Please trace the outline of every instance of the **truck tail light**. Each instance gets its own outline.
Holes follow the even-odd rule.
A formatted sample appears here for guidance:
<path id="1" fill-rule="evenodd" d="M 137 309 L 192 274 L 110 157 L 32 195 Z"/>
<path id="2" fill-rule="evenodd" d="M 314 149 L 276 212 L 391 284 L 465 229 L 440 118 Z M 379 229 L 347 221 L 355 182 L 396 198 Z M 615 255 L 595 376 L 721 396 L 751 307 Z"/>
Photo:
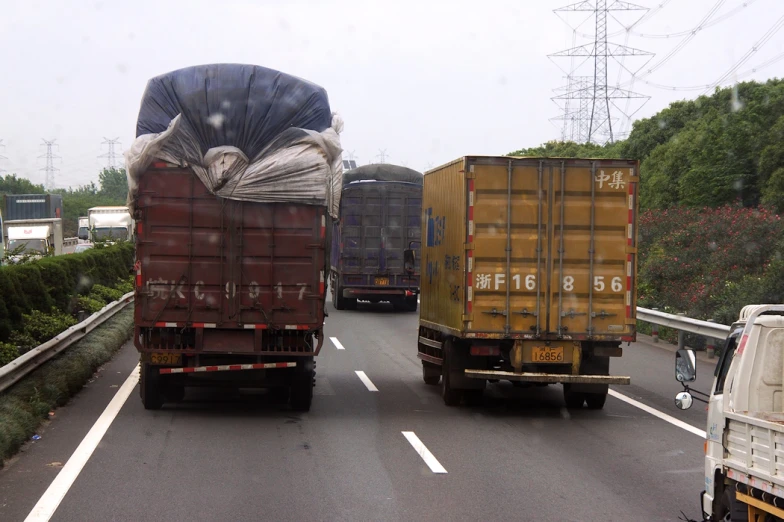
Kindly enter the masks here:
<path id="1" fill-rule="evenodd" d="M 704 453 L 707 454 L 708 446 L 708 442 L 707 438 L 704 442 Z"/>
<path id="2" fill-rule="evenodd" d="M 737 350 L 737 354 L 740 355 L 742 354 L 744 350 L 748 340 L 748 335 L 743 335 Z"/>
<path id="3" fill-rule="evenodd" d="M 496 346 L 475 345 L 470 347 L 470 355 L 475 356 L 500 356 L 500 348 Z"/>

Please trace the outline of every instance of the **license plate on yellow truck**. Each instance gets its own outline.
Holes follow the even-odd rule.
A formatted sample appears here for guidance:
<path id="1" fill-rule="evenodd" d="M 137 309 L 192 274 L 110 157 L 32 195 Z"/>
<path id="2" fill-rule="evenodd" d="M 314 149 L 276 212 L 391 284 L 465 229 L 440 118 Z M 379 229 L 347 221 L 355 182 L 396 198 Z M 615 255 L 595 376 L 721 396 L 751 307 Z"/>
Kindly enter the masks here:
<path id="1" fill-rule="evenodd" d="M 533 346 L 532 349 L 532 363 L 560 363 L 564 362 L 564 347 Z"/>
<path id="2" fill-rule="evenodd" d="M 375 285 L 384 286 L 388 286 L 389 284 L 389 278 L 387 277 L 376 277 L 375 280 Z"/>
<path id="3" fill-rule="evenodd" d="M 181 365 L 181 354 L 173 353 L 151 353 L 149 361 L 151 364 L 160 365 Z"/>

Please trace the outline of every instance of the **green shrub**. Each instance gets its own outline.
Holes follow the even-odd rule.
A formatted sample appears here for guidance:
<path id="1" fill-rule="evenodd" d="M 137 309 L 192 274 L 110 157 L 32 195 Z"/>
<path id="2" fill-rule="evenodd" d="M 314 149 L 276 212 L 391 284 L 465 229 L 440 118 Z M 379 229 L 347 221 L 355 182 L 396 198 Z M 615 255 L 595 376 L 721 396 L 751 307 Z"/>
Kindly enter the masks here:
<path id="1" fill-rule="evenodd" d="M 15 359 L 20 356 L 19 350 L 15 345 L 7 343 L 0 342 L 0 367 L 5 365 L 9 363 Z"/>
<path id="2" fill-rule="evenodd" d="M 97 250 L 92 249 L 83 253 L 45 258 L 25 264 L 0 266 L 0 342 L 11 342 L 15 345 L 29 347 L 31 340 L 39 337 L 25 332 L 23 314 L 30 314 L 32 310 L 50 312 L 54 306 L 61 313 L 75 313 L 80 306 L 78 296 L 85 296 L 94 301 L 114 300 L 114 296 L 126 293 L 129 272 L 134 262 L 134 245 L 126 242 Z M 94 295 L 88 295 L 95 284 L 104 286 Z M 82 304 L 91 311 L 96 303 L 89 301 Z M 123 281 L 123 287 L 115 292 L 110 288 Z"/>
<path id="3" fill-rule="evenodd" d="M 103 300 L 93 298 L 91 296 L 80 296 L 76 299 L 72 311 L 74 315 L 81 311 L 87 312 L 91 315 L 101 310 L 106 304 Z"/>
<path id="4" fill-rule="evenodd" d="M 93 287 L 88 297 L 95 300 L 100 300 L 107 304 L 120 299 L 124 295 L 122 291 L 98 284 L 93 286 Z"/>
<path id="5" fill-rule="evenodd" d="M 72 316 L 56 309 L 52 308 L 50 313 L 45 313 L 38 310 L 33 310 L 28 314 L 23 314 L 23 333 L 36 341 L 36 345 L 41 344 L 51 339 L 60 333 L 77 323 L 76 319 Z"/>

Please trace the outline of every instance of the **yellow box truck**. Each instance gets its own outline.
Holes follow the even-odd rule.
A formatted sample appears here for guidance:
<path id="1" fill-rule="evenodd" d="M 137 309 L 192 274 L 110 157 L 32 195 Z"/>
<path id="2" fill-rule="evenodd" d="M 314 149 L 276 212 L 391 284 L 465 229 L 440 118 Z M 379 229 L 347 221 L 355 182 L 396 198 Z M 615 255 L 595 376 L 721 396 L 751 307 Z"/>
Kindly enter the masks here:
<path id="1" fill-rule="evenodd" d="M 440 384 L 446 405 L 480 401 L 487 381 L 509 380 L 518 385 L 544 385 L 562 382 L 568 408 L 603 408 L 609 384 L 629 384 L 630 378 L 609 375 L 609 359 L 622 356 L 621 341 L 636 341 L 636 312 L 637 202 L 639 163 L 631 160 L 533 158 L 466 156 L 424 174 L 421 260 L 421 294 L 418 348 L 426 384 Z M 405 267 L 414 267 L 414 249 L 405 251 Z"/>

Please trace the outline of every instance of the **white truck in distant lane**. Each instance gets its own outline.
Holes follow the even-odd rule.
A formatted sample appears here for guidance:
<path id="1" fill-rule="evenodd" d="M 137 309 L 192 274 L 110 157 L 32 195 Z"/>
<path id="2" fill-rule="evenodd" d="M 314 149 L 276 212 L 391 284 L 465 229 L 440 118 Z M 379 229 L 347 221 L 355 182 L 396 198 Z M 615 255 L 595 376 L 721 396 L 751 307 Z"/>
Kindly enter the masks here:
<path id="1" fill-rule="evenodd" d="M 61 218 L 47 218 L 45 219 L 17 220 L 5 221 L 3 225 L 7 242 L 6 250 L 11 262 L 16 262 L 25 257 L 36 259 L 48 255 L 63 255 L 63 234 Z"/>
<path id="2" fill-rule="evenodd" d="M 716 370 L 712 389 L 707 401 L 708 405 L 707 439 L 705 443 L 705 490 L 701 495 L 703 517 L 709 521 L 784 521 L 784 305 L 749 305 L 741 311 L 738 321 L 732 325 Z M 693 382 L 696 377 L 696 357 L 694 351 L 682 348 L 676 354 L 676 379 L 683 383 Z M 676 405 L 681 409 L 688 409 L 693 402 L 692 390 L 684 384 L 684 390 L 676 396 Z"/>
<path id="3" fill-rule="evenodd" d="M 78 218 L 78 232 L 77 230 L 78 242 L 80 244 L 85 244 L 89 242 L 89 217 L 85 216 Z"/>
<path id="4" fill-rule="evenodd" d="M 110 241 L 114 240 L 131 241 L 134 235 L 134 222 L 132 218 L 128 207 L 118 206 L 113 207 L 96 207 L 88 209 L 88 231 L 85 235 L 80 228 L 79 235 L 79 239 L 91 242 L 106 240 Z"/>

